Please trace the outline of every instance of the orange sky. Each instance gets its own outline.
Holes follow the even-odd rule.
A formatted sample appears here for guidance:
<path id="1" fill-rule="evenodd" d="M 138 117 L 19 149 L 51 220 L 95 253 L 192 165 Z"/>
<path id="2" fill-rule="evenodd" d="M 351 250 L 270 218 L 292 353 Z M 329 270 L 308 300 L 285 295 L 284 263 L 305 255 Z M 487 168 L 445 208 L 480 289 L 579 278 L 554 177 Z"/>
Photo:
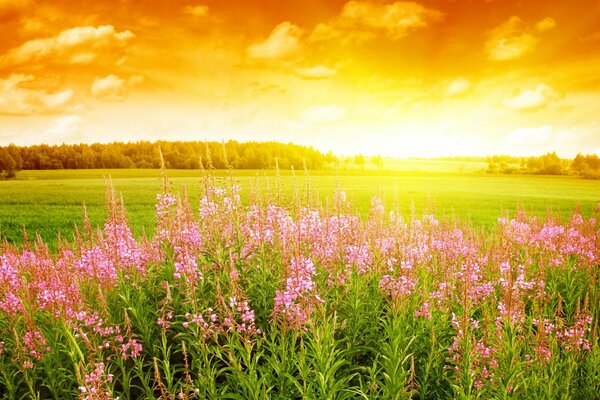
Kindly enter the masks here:
<path id="1" fill-rule="evenodd" d="M 279 0 L 223 1 L 68 1 L 0 0 L 0 144 L 65 143 L 149 140 L 273 140 L 311 145 L 340 154 L 362 153 L 395 156 L 485 155 L 501 153 L 533 155 L 555 150 L 564 157 L 600 151 L 600 1 L 596 0 L 433 0 L 416 2 L 370 1 L 283 1 Z"/>

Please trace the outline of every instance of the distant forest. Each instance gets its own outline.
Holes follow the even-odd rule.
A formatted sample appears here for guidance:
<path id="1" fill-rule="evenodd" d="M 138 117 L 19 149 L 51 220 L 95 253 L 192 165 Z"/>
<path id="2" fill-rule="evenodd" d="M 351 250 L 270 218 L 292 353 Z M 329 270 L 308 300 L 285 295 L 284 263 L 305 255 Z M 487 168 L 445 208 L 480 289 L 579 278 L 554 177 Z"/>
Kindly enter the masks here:
<path id="1" fill-rule="evenodd" d="M 338 159 L 332 153 L 324 154 L 311 147 L 273 142 L 249 142 L 241 143 L 236 141 L 220 142 L 173 142 L 163 141 L 153 142 L 142 141 L 133 143 L 116 142 L 107 144 L 45 145 L 21 146 L 11 145 L 0 148 L 0 169 L 8 177 L 13 176 L 16 171 L 23 170 L 122 168 L 160 168 L 159 148 L 162 153 L 167 169 L 225 169 L 229 168 L 240 169 L 273 169 L 277 165 L 282 169 L 296 168 L 321 169 L 336 163 Z"/>
<path id="2" fill-rule="evenodd" d="M 132 143 L 117 142 L 105 144 L 48 145 L 18 146 L 13 144 L 6 146 L 0 146 L 0 178 L 12 178 L 21 170 L 121 168 L 160 168 L 159 148 L 162 153 L 167 168 L 174 169 L 273 169 L 277 166 L 281 169 L 301 169 L 305 167 L 310 170 L 339 168 L 346 169 L 385 169 L 385 160 L 380 156 L 367 157 L 360 154 L 352 157 L 338 157 L 329 152 L 325 154 L 311 147 L 275 142 L 239 142 L 231 140 L 227 142 L 178 142 L 163 141 L 153 142 L 143 141 Z M 437 160 L 472 162 L 488 162 L 488 168 L 481 172 L 493 173 L 514 174 L 574 175 L 600 180 L 600 159 L 597 154 L 578 155 L 573 159 L 562 159 L 554 152 L 532 157 L 518 157 L 506 155 L 497 155 L 485 157 L 444 157 Z"/>
<path id="3" fill-rule="evenodd" d="M 579 175 L 585 178 L 592 179 L 600 179 L 600 158 L 595 154 L 577 154 L 573 160 L 559 158 L 555 151 L 541 156 L 527 157 L 516 157 L 504 155 L 500 155 L 490 156 L 486 158 L 488 165 L 487 173 L 519 174 L 564 175 Z"/>

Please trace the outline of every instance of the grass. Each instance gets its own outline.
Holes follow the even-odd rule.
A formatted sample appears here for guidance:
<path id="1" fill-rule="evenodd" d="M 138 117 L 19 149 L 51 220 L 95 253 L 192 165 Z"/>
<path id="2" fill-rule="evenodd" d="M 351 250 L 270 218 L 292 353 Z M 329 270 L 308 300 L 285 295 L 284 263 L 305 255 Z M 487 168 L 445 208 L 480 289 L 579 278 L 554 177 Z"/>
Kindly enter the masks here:
<path id="1" fill-rule="evenodd" d="M 430 159 L 392 159 L 384 159 L 383 169 L 389 170 L 411 172 L 419 171 L 420 172 L 448 172 L 452 173 L 475 172 L 481 172 L 488 168 L 488 162 L 478 161 L 461 161 Z"/>
<path id="2" fill-rule="evenodd" d="M 463 163 L 447 162 L 446 169 L 437 161 L 434 168 L 417 160 L 403 166 L 404 171 L 310 171 L 308 179 L 302 170 L 294 177 L 290 171 L 281 171 L 281 183 L 287 204 L 292 203 L 295 190 L 304 191 L 308 183 L 323 203 L 331 196 L 336 187 L 341 187 L 359 213 L 364 216 L 368 213 L 371 198 L 376 194 L 384 197 L 388 209 L 397 204 L 404 215 L 409 215 L 412 206 L 419 214 L 429 207 L 438 217 L 455 216 L 477 228 L 490 228 L 504 210 L 513 215 L 520 206 L 542 217 L 550 210 L 557 213 L 565 220 L 579 204 L 584 216 L 592 212 L 600 199 L 600 186 L 597 182 L 564 176 L 522 176 L 490 175 L 467 172 L 453 172 Z M 154 205 L 161 183 L 158 170 L 127 170 L 81 170 L 21 171 L 17 180 L 0 181 L 0 234 L 12 243 L 21 243 L 24 227 L 30 237 L 38 234 L 55 250 L 57 234 L 71 240 L 75 224 L 81 225 L 83 215 L 82 204 L 86 203 L 92 225 L 101 225 L 104 219 L 104 177 L 111 176 L 116 192 L 121 192 L 135 236 L 144 231 L 149 232 L 154 229 Z M 242 186 L 241 198 L 245 203 L 253 191 L 275 190 L 276 182 L 274 171 L 234 171 L 233 179 Z M 168 176 L 176 191 L 187 188 L 193 207 L 197 208 L 199 190 L 202 172 L 191 170 L 171 170 Z M 225 184 L 228 175 L 227 171 L 215 171 Z"/>

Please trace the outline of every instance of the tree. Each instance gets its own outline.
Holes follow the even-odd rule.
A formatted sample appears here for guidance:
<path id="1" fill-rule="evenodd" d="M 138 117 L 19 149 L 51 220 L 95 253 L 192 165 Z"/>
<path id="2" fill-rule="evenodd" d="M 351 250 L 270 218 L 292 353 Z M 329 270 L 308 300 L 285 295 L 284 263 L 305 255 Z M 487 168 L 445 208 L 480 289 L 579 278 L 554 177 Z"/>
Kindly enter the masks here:
<path id="1" fill-rule="evenodd" d="M 220 142 L 175 142 L 160 141 L 153 143 L 144 141 L 132 143 L 86 144 L 52 146 L 43 144 L 26 147 L 12 145 L 1 147 L 5 165 L 8 161 L 6 150 L 16 163 L 15 170 L 28 169 L 55 169 L 62 168 L 77 169 L 100 168 L 159 168 L 158 147 L 162 149 L 164 159 L 168 168 L 194 169 L 200 167 L 200 160 L 206 169 L 232 167 L 236 169 L 255 169 L 274 168 L 276 156 L 280 159 L 280 168 L 287 169 L 292 167 L 301 168 L 305 160 L 308 169 L 318 169 L 327 164 L 334 165 L 337 159 L 332 153 L 325 155 L 311 147 L 273 142 L 252 142 L 240 143 L 236 141 Z"/>
<path id="2" fill-rule="evenodd" d="M 15 160 L 7 150 L 3 148 L 0 148 L 0 173 L 6 178 L 12 178 L 16 176 L 17 164 Z"/>
<path id="3" fill-rule="evenodd" d="M 21 148 L 13 144 L 9 144 L 7 148 L 8 152 L 10 155 L 14 160 L 16 164 L 15 169 L 17 171 L 19 171 L 23 169 L 23 159 L 21 153 Z"/>
<path id="4" fill-rule="evenodd" d="M 379 155 L 371 157 L 371 162 L 380 170 L 382 170 L 384 165 L 384 161 L 382 157 Z"/>
<path id="5" fill-rule="evenodd" d="M 361 170 L 364 170 L 365 164 L 366 163 L 365 158 L 362 154 L 361 154 L 354 156 L 354 163 L 358 166 L 359 166 Z"/>

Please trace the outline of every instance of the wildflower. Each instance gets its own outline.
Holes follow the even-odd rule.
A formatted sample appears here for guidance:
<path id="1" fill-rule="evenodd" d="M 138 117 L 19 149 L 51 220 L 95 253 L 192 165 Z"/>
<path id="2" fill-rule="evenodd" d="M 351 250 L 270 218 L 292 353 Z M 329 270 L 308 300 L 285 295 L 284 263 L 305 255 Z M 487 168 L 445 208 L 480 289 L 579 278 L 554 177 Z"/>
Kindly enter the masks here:
<path id="1" fill-rule="evenodd" d="M 311 258 L 299 257 L 292 259 L 289 269 L 289 276 L 286 281 L 286 290 L 276 292 L 274 313 L 281 315 L 294 327 L 298 328 L 306 324 L 314 310 L 315 305 L 321 301 L 316 291 L 316 286 L 312 278 L 317 274 Z"/>
<path id="2" fill-rule="evenodd" d="M 108 383 L 112 382 L 113 378 L 114 378 L 112 374 L 105 374 L 105 366 L 103 362 L 99 363 L 93 364 L 93 368 L 90 372 L 85 374 L 83 378 L 84 384 L 79 386 L 78 389 L 81 393 L 81 400 L 98 400 L 102 399 L 109 400 L 114 399 L 108 389 Z"/>
<path id="3" fill-rule="evenodd" d="M 428 301 L 424 302 L 420 309 L 415 311 L 415 316 L 418 317 L 422 317 L 427 319 L 430 320 L 432 316 L 430 310 L 430 304 Z"/>
<path id="4" fill-rule="evenodd" d="M 120 351 L 124 359 L 133 358 L 139 357 L 141 355 L 143 348 L 141 344 L 135 339 L 131 339 L 127 342 L 122 344 L 120 348 Z"/>

